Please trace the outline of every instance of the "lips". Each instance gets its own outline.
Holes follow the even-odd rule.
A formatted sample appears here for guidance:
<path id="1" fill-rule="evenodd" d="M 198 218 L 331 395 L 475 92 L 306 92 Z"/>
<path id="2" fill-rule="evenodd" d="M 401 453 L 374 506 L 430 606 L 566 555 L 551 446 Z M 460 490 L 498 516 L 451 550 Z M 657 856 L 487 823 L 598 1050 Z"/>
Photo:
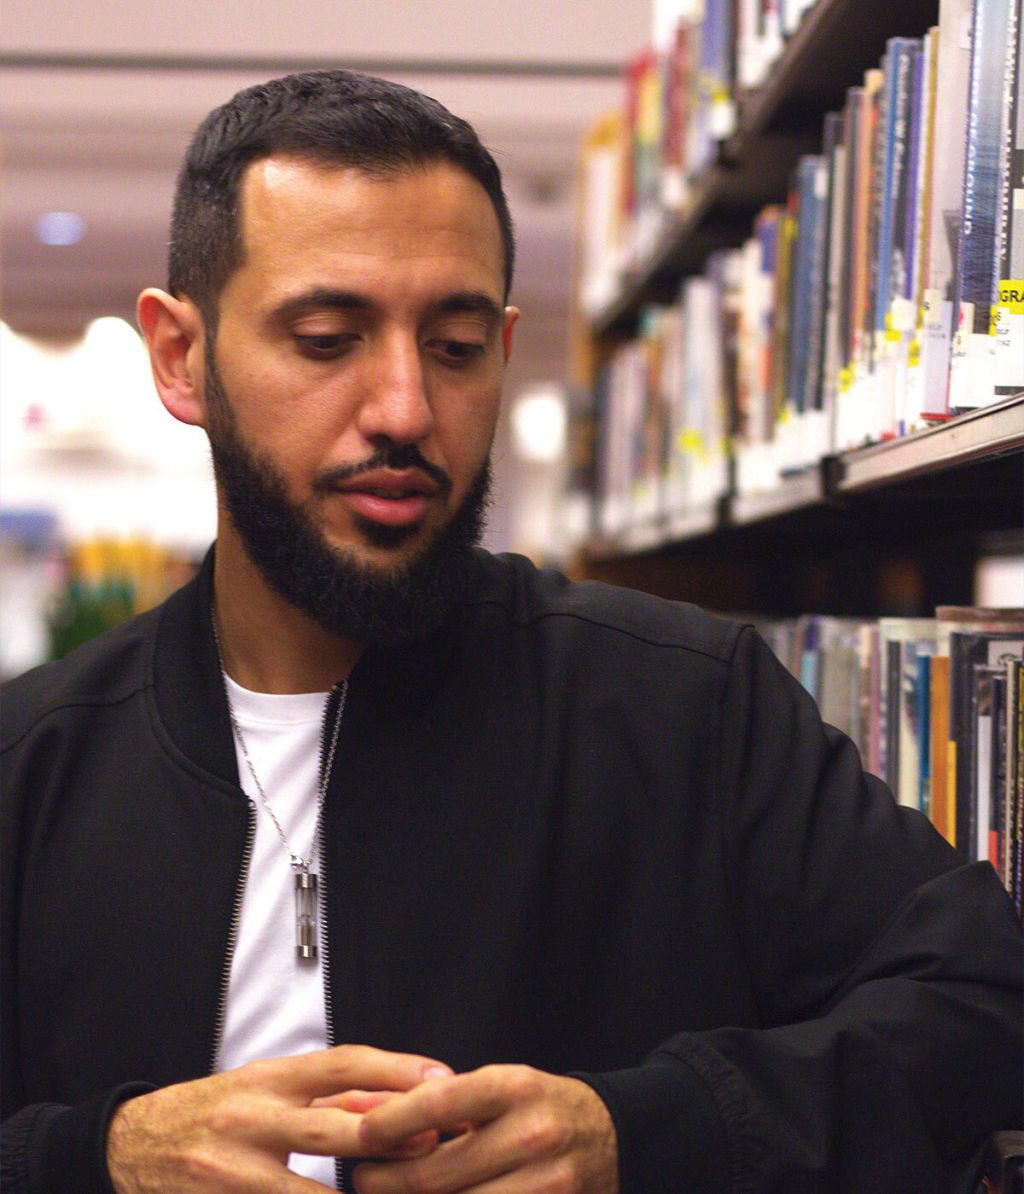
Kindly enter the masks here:
<path id="1" fill-rule="evenodd" d="M 437 497 L 439 490 L 436 483 L 417 470 L 374 470 L 348 479 L 337 486 L 333 492 L 341 494 L 354 514 L 379 524 L 393 526 L 406 526 L 414 524 L 424 517 L 432 500 Z"/>

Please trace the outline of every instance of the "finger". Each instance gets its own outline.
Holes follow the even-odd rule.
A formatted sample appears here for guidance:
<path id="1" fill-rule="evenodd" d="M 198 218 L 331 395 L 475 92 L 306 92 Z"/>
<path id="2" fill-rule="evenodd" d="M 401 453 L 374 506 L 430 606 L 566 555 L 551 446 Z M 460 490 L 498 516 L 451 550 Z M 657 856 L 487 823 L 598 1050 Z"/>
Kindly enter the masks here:
<path id="1" fill-rule="evenodd" d="M 312 1098 L 335 1094 L 349 1089 L 407 1091 L 429 1078 L 450 1075 L 452 1071 L 442 1063 L 422 1056 L 390 1052 L 363 1045 L 342 1045 L 329 1049 L 255 1065 L 276 1067 L 276 1087 L 282 1094 L 307 1102 Z"/>
<path id="2" fill-rule="evenodd" d="M 280 1105 L 269 1110 L 253 1135 L 272 1150 L 282 1155 L 293 1152 L 323 1156 L 367 1156 L 376 1155 L 365 1151 L 358 1130 L 362 1116 L 335 1108 L 297 1108 Z"/>
<path id="3" fill-rule="evenodd" d="M 359 1132 L 366 1147 L 385 1153 L 396 1143 L 432 1127 L 448 1134 L 465 1125 L 487 1123 L 503 1113 L 514 1101 L 538 1096 L 541 1074 L 522 1066 L 489 1066 L 471 1073 L 425 1083 L 407 1093 L 399 1095 L 366 1114 Z"/>
<path id="4" fill-rule="evenodd" d="M 395 1092 L 385 1091 L 379 1091 L 371 1092 L 359 1090 L 354 1090 L 313 1099 L 309 1106 L 318 1107 L 336 1107 L 347 1111 L 364 1114 L 394 1097 Z"/>
<path id="5" fill-rule="evenodd" d="M 406 1159 L 427 1156 L 436 1150 L 440 1143 L 440 1136 L 435 1130 L 428 1130 L 416 1136 L 412 1137 L 402 1143 L 388 1154 L 386 1159 Z"/>
<path id="6" fill-rule="evenodd" d="M 412 1191 L 430 1190 L 436 1194 L 473 1189 L 479 1183 L 509 1171 L 509 1162 L 488 1152 L 487 1147 L 469 1149 L 469 1136 L 445 1143 L 430 1156 L 423 1158 L 406 1158 L 361 1165 L 354 1171 L 355 1185 L 358 1194 L 408 1194 Z M 489 1129 L 482 1129 L 474 1138 L 485 1135 Z"/>
<path id="7" fill-rule="evenodd" d="M 385 1154 L 369 1154 L 359 1151 L 358 1126 L 364 1108 L 361 1104 L 375 1106 L 394 1096 L 389 1092 L 348 1092 L 333 1098 L 318 1099 L 307 1108 L 289 1109 L 286 1120 L 282 1117 L 277 1133 L 273 1138 L 275 1144 L 286 1147 L 291 1151 L 299 1151 L 324 1155 L 342 1155 L 354 1157 L 368 1155 L 404 1158 L 423 1156 L 434 1150 L 440 1142 L 439 1133 L 433 1130 L 424 1131 L 395 1145 Z M 336 1139 L 324 1138 L 325 1150 L 321 1151 L 318 1147 L 300 1147 L 294 1142 L 298 1139 L 317 1140 L 326 1132 L 336 1133 Z M 340 1112 L 344 1118 L 335 1120 L 328 1116 L 313 1116 L 314 1111 Z M 343 1106 L 345 1100 L 350 1100 L 355 1106 Z"/>
<path id="8" fill-rule="evenodd" d="M 563 1153 L 570 1142 L 570 1131 L 542 1107 L 518 1107 L 484 1127 L 446 1143 L 427 1157 L 359 1167 L 356 1172 L 363 1179 L 356 1185 L 361 1194 L 404 1194 L 411 1191 L 471 1191 L 506 1174 L 520 1175 L 519 1192 L 543 1189 L 525 1183 L 520 1176 L 526 1169 L 552 1161 Z"/>
<path id="9" fill-rule="evenodd" d="M 317 1108 L 331 1107 L 358 1114 L 362 1114 L 382 1104 L 395 1096 L 394 1092 L 379 1092 L 351 1091 L 314 1100 L 310 1107 Z M 436 1148 L 440 1140 L 439 1132 L 428 1130 L 404 1141 L 389 1151 L 388 1156 L 406 1158 L 424 1155 Z"/>

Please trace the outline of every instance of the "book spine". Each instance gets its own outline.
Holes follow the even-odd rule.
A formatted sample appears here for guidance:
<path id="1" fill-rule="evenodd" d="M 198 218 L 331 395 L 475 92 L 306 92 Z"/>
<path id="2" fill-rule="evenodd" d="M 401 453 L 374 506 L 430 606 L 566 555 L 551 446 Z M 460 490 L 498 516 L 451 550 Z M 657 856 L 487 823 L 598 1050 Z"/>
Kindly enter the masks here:
<path id="1" fill-rule="evenodd" d="M 1024 13 L 1021 0 L 1012 3 L 1004 92 L 1004 126 L 1000 140 L 999 225 L 996 268 L 997 292 L 994 316 L 995 354 L 995 395 L 1000 398 L 1024 391 Z"/>
<path id="2" fill-rule="evenodd" d="M 806 390 L 816 408 L 829 415 L 834 401 L 834 377 L 838 375 L 837 336 L 839 261 L 838 226 L 841 220 L 841 189 L 842 117 L 840 113 L 829 113 L 826 117 L 823 130 L 824 192 L 822 202 L 820 282 L 821 292 L 819 297 L 820 309 L 815 331 L 818 337 L 817 349 L 809 354 Z M 834 440 L 829 427 L 825 446 L 830 449 Z"/>
<path id="3" fill-rule="evenodd" d="M 919 735 L 918 740 L 918 806 L 925 816 L 932 818 L 931 749 L 932 717 L 931 707 L 932 679 L 931 667 L 933 656 L 929 654 L 921 654 L 918 658 L 918 673 L 916 681 L 917 690 L 919 695 L 918 718 Z"/>
<path id="4" fill-rule="evenodd" d="M 928 235 L 928 268 L 923 288 L 922 345 L 923 415 L 940 419 L 948 414 L 948 389 L 954 314 L 957 248 L 962 207 L 964 156 L 966 142 L 972 0 L 940 0 L 936 85 L 935 150 L 932 156 L 931 199 Z"/>
<path id="5" fill-rule="evenodd" d="M 1012 733 L 1016 763 L 1013 780 L 1013 806 L 1012 879 L 1010 889 L 1019 916 L 1024 910 L 1024 665 L 1013 664 L 1013 707 L 1010 714 L 1013 720 Z"/>
<path id="6" fill-rule="evenodd" d="M 988 858 L 1005 887 L 1009 878 L 1003 865 L 1003 848 L 1006 832 L 1005 808 L 1003 799 L 1008 761 L 1008 743 L 1005 711 L 1007 696 L 1007 672 L 1004 668 L 993 668 L 991 683 L 992 756 L 989 782 L 991 805 L 988 844 Z"/>
<path id="7" fill-rule="evenodd" d="M 931 217 L 935 143 L 936 85 L 938 59 L 938 26 L 930 28 L 923 42 L 920 94 L 917 109 L 916 197 L 914 207 L 912 287 L 908 296 L 913 305 L 915 322 L 913 336 L 908 354 L 906 409 L 907 431 L 919 430 L 925 424 L 926 392 L 923 350 L 925 315 L 925 296 L 930 264 L 930 247 L 929 232 Z"/>
<path id="8" fill-rule="evenodd" d="M 915 125 L 915 108 L 920 106 L 920 73 L 922 53 L 920 42 L 904 39 L 894 44 L 894 113 L 890 125 L 893 142 L 891 151 L 892 163 L 890 179 L 891 217 L 884 244 L 885 268 L 880 272 L 883 280 L 883 309 L 879 311 L 879 330 L 904 332 L 912 329 L 913 312 L 911 308 L 909 325 L 906 308 L 912 289 L 912 273 L 916 154 Z"/>
<path id="9" fill-rule="evenodd" d="M 811 342 L 817 318 L 818 296 L 822 246 L 821 235 L 824 177 L 823 161 L 819 156 L 806 155 L 800 159 L 797 172 L 796 191 L 796 236 L 794 253 L 787 390 L 789 400 L 796 412 L 803 413 L 813 400 L 807 390 L 809 357 L 815 349 Z"/>
<path id="10" fill-rule="evenodd" d="M 948 783 L 949 703 L 949 657 L 937 653 L 930 662 L 931 684 L 930 704 L 931 710 L 931 728 L 930 733 L 931 819 L 936 828 L 951 844 L 955 844 L 955 825 L 949 817 Z"/>
<path id="11" fill-rule="evenodd" d="M 901 238 L 905 260 L 899 297 L 912 308 L 911 315 L 916 318 L 916 306 L 913 301 L 917 291 L 917 278 L 920 256 L 917 234 L 919 221 L 918 208 L 921 198 L 920 184 L 924 151 L 922 130 L 926 119 L 926 80 L 928 69 L 929 40 L 927 36 L 914 48 L 907 133 L 907 174 L 905 208 L 905 217 L 896 237 Z"/>
<path id="12" fill-rule="evenodd" d="M 956 297 L 957 327 L 951 359 L 949 407 L 952 412 L 977 408 L 994 400 L 994 339 L 990 333 L 991 316 L 996 296 L 995 258 L 999 147 L 1002 116 L 1007 30 L 1010 19 L 1010 0 L 975 0 L 972 30 L 968 114 L 963 183 L 963 205 L 957 258 Z"/>

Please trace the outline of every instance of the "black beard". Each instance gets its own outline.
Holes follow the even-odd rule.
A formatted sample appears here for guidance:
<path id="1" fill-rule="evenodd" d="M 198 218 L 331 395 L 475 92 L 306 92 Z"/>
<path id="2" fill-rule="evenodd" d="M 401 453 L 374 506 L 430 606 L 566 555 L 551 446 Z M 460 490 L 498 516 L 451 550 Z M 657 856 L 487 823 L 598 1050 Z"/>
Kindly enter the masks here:
<path id="1" fill-rule="evenodd" d="M 333 634 L 366 643 L 395 644 L 422 637 L 439 627 L 470 590 L 472 572 L 470 551 L 480 540 L 490 499 L 491 474 L 489 461 L 485 462 L 453 516 L 411 560 L 387 570 L 358 562 L 353 552 L 331 546 L 306 510 L 288 496 L 286 484 L 272 461 L 251 451 L 241 438 L 231 406 L 215 366 L 211 344 L 207 353 L 206 395 L 209 438 L 216 480 L 223 500 L 247 552 L 269 585 L 290 603 Z M 452 486 L 446 473 L 424 460 L 415 446 L 386 445 L 356 471 L 371 467 L 418 468 L 432 476 L 444 492 Z M 385 526 L 357 519 L 357 529 L 375 547 L 397 546 L 417 529 Z M 319 478 L 315 489 L 341 477 Z"/>

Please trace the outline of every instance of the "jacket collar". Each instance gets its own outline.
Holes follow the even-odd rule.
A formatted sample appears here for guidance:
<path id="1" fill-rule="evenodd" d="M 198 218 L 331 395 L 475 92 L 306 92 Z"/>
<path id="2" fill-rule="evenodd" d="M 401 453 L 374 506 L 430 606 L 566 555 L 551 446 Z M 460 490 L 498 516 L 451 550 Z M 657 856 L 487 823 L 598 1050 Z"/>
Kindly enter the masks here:
<path id="1" fill-rule="evenodd" d="M 196 576 L 166 601 L 157 629 L 154 662 L 155 699 L 164 727 L 177 747 L 197 766 L 226 782 L 238 786 L 236 755 L 212 621 L 215 546 L 211 546 Z M 350 696 L 375 717 L 399 720 L 409 708 L 419 706 L 457 671 L 467 624 L 480 599 L 493 558 L 479 549 L 474 552 L 474 576 L 468 601 L 457 609 L 441 628 L 420 640 L 396 646 L 367 648 L 352 673 Z"/>
<path id="2" fill-rule="evenodd" d="M 214 547 L 210 547 L 196 577 L 167 599 L 157 631 L 154 670 L 156 701 L 164 726 L 177 746 L 194 762 L 207 771 L 235 785 L 239 783 L 235 749 L 212 623 Z"/>

